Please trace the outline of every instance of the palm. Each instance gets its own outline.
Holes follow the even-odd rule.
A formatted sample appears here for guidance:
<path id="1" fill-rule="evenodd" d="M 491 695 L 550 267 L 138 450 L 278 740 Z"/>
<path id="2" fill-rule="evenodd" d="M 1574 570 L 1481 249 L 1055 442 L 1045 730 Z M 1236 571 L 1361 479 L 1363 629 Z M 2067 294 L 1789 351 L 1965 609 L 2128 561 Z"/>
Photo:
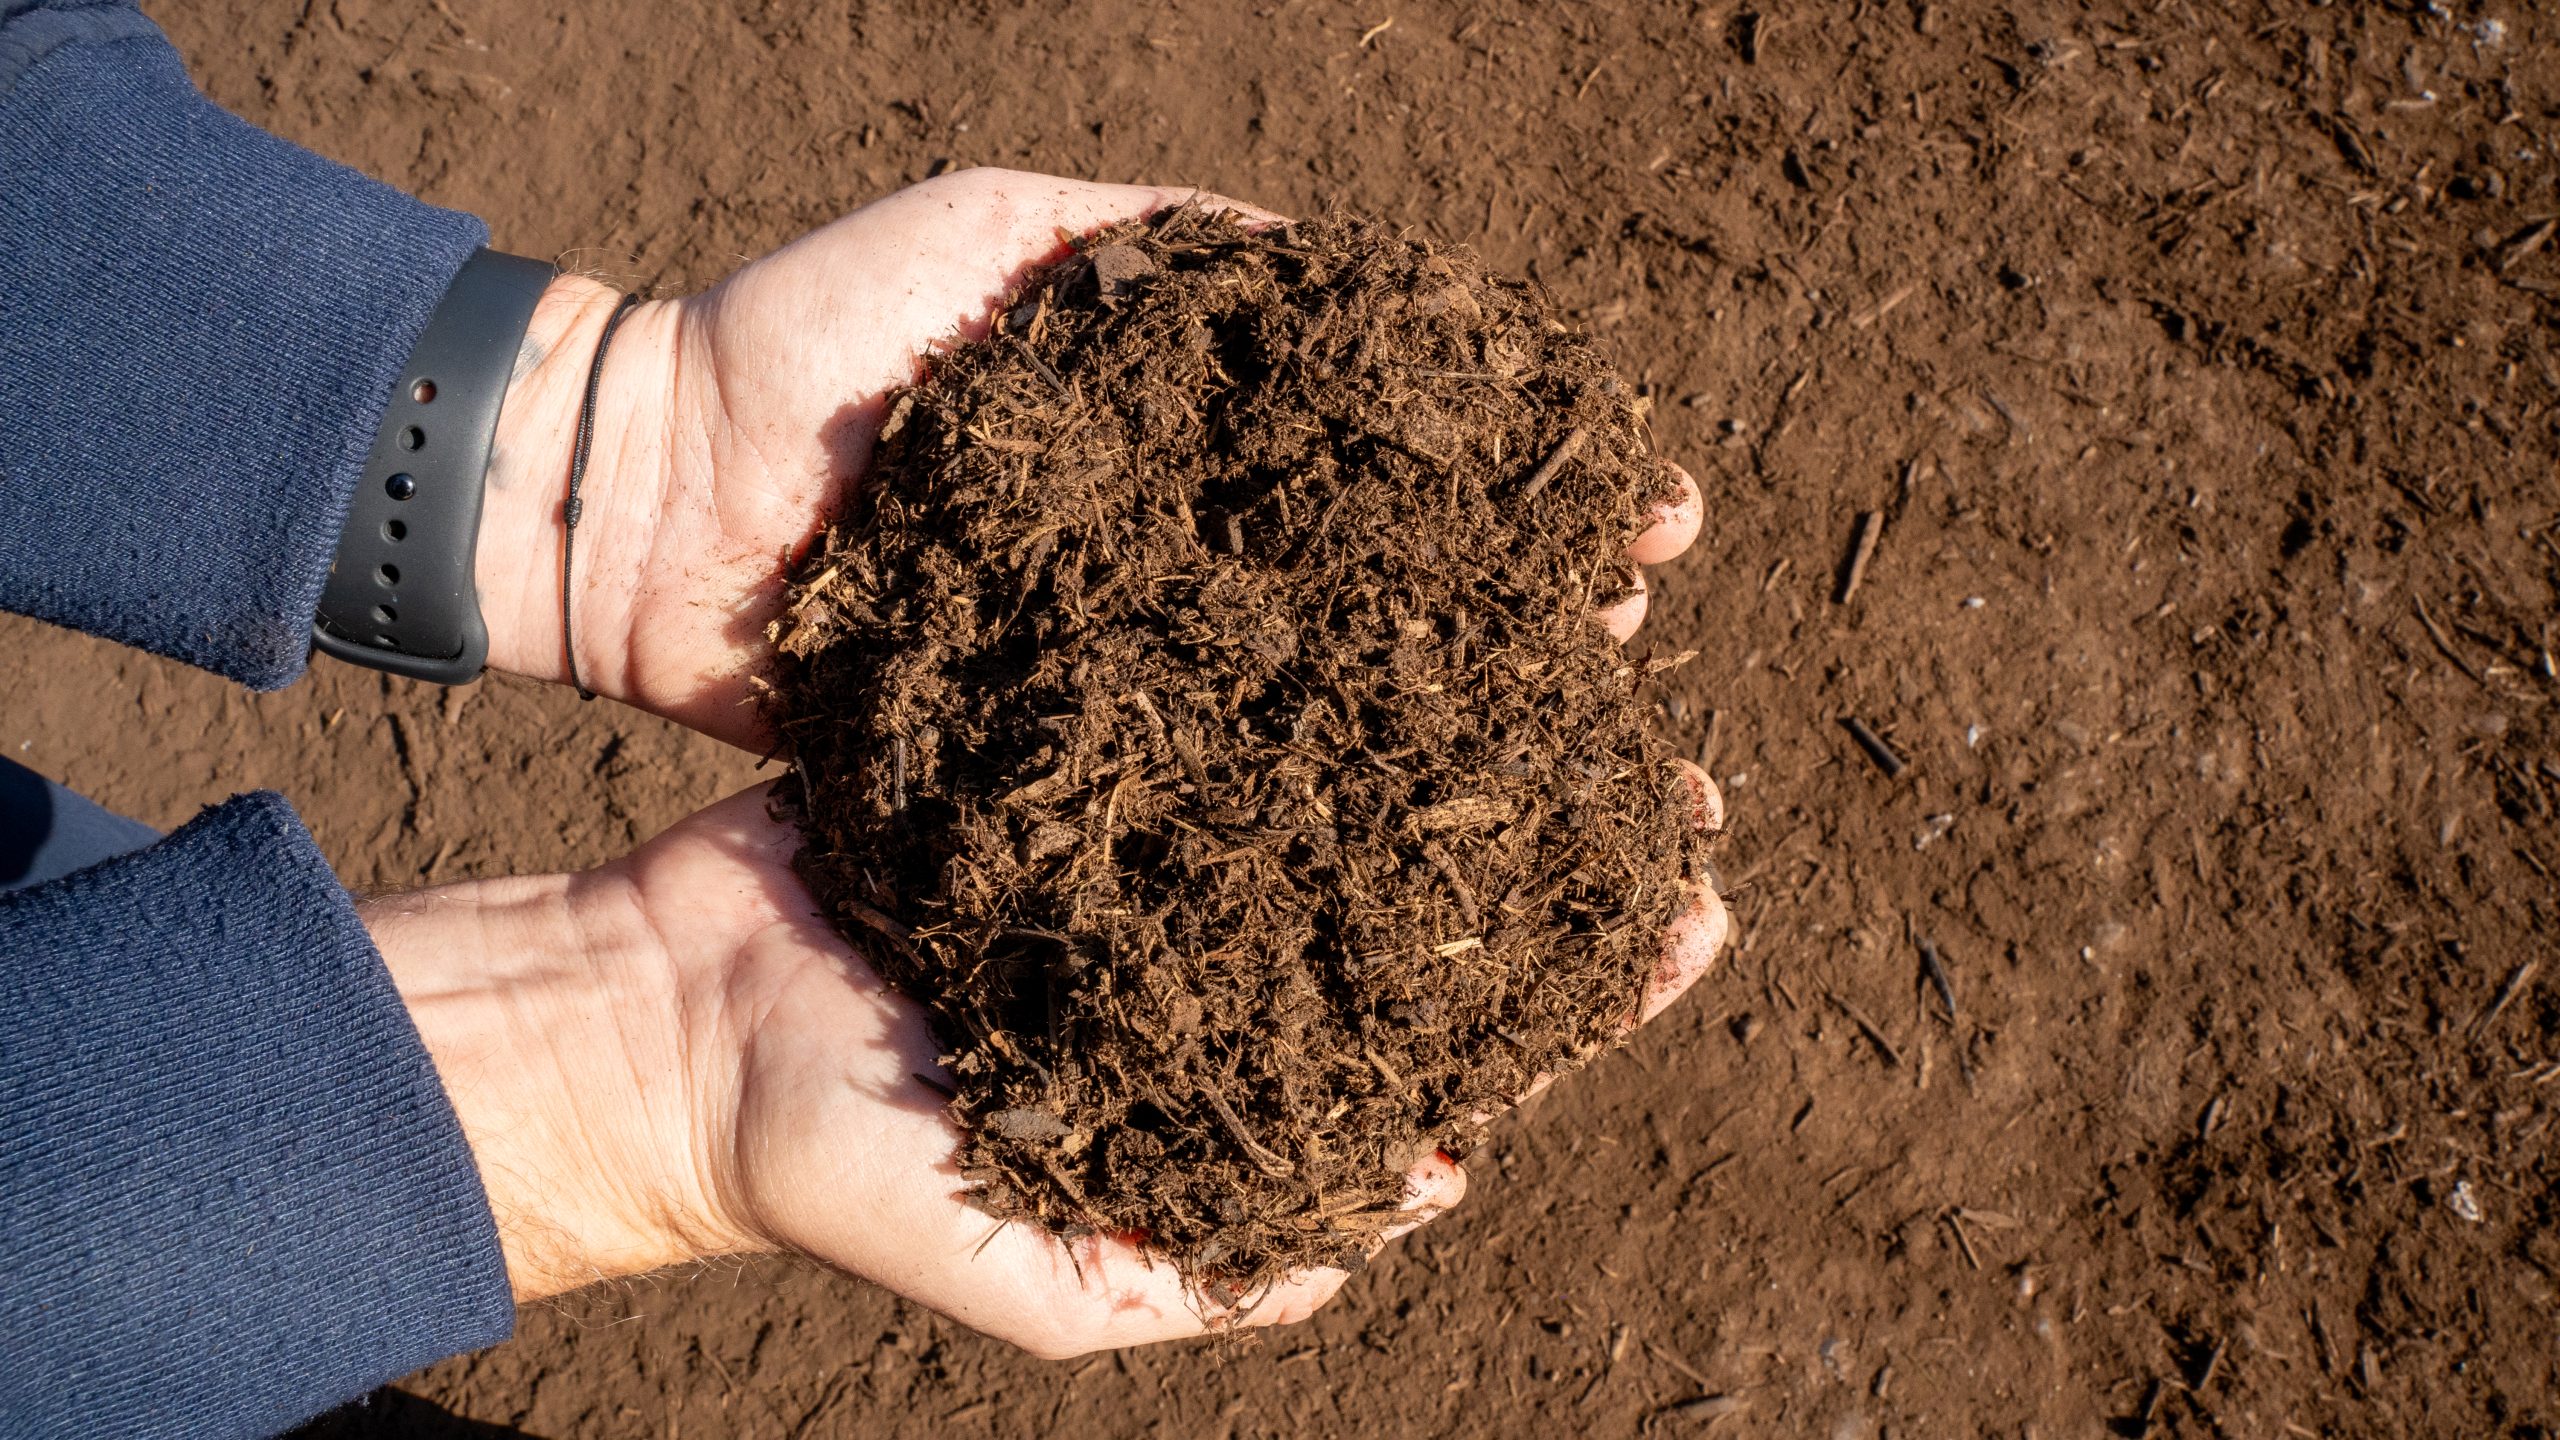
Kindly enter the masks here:
<path id="1" fill-rule="evenodd" d="M 917 1076 L 941 1076 L 923 1012 L 893 992 L 826 926 L 789 866 L 796 837 L 769 818 L 762 789 L 743 793 L 682 823 L 630 858 L 629 876 L 672 965 L 682 1037 L 705 1134 L 711 1188 L 744 1230 L 878 1282 L 986 1332 L 1050 1355 L 1196 1333 L 1202 1316 L 1169 1267 L 1116 1240 L 1085 1239 L 1073 1249 L 1024 1225 L 1000 1225 L 962 1202 L 954 1133 L 937 1094 Z M 1253 1324 L 1302 1319 L 1342 1282 L 1339 1272 L 1320 1272 L 1285 1286 L 1252 1309 Z M 1459 1187 L 1453 1168 L 1431 1175 L 1433 1203 L 1453 1204 Z"/>
<path id="2" fill-rule="evenodd" d="M 1119 1241 L 1091 1237 L 1068 1246 L 1025 1225 L 999 1225 L 963 1203 L 955 1134 L 925 1077 L 940 1074 L 922 1011 L 894 993 L 829 928 L 789 866 L 797 837 L 767 817 L 759 790 L 692 817 L 630 858 L 628 872 L 674 981 L 678 1056 L 699 1160 L 736 1230 L 861 1274 L 987 1332 L 1050 1355 L 1196 1333 L 1205 1312 L 1168 1266 Z M 581 542 L 580 562 L 629 586 L 616 694 L 732 743 L 762 746 L 765 727 L 747 699 L 781 595 L 783 563 L 859 480 L 889 398 L 936 343 L 976 333 L 1026 268 L 1059 255 L 1067 237 L 1156 210 L 1192 192 L 1096 185 L 1000 171 L 968 171 L 902 191 L 815 232 L 678 306 L 659 489 Z M 1723 906 L 1707 895 L 1675 924 L 1642 1014 L 1657 1011 L 1705 970 L 1726 934 Z M 1684 479 L 1683 494 L 1627 552 L 1645 564 L 1685 549 L 1700 525 L 1698 494 Z M 1252 1306 L 1247 1323 L 1288 1322 L 1311 1312 L 1342 1282 L 1340 1272 L 1317 1271 L 1288 1282 Z M 1415 1172 L 1417 1222 L 1464 1191 L 1456 1167 L 1436 1160 Z M 1623 639 L 1644 615 L 1641 593 L 1604 617 Z M 1721 823 L 1714 788 L 1699 774 L 1701 825 Z"/>
<path id="3" fill-rule="evenodd" d="M 1062 254 L 1065 237 L 1149 213 L 1192 192 L 1089 184 L 1010 171 L 960 172 L 894 193 L 754 263 L 682 306 L 667 474 L 655 532 L 630 571 L 640 577 L 628 645 L 640 703 L 735 744 L 758 745 L 764 730 L 745 700 L 766 624 L 780 608 L 782 556 L 801 545 L 861 474 L 891 392 L 915 377 L 920 359 L 941 342 L 983 331 L 989 312 L 1029 267 Z M 630 543 L 637 538 L 598 536 L 601 543 Z"/>

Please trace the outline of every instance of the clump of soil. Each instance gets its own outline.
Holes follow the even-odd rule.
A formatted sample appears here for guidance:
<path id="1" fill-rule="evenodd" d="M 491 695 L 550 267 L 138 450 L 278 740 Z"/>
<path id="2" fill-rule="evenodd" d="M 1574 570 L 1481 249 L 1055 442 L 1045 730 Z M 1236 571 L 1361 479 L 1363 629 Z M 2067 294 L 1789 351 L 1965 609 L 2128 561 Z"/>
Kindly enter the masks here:
<path id="1" fill-rule="evenodd" d="M 1370 223 L 1338 218 L 1260 233 L 1186 207 L 1099 235 L 1025 284 L 985 339 L 950 351 L 890 411 L 865 490 L 802 562 L 781 621 L 775 715 L 796 762 L 803 873 L 846 933 L 930 1013 L 952 1074 L 976 1203 L 1063 1232 L 1134 1233 L 1227 1297 L 1304 1264 L 1355 1264 L 1398 1213 L 1407 1169 L 1436 1147 L 1461 1150 L 1484 1115 L 1622 1034 L 1701 859 L 1687 783 L 1647 735 L 1636 694 L 1651 664 L 1616 646 L 1593 616 L 1635 580 L 1622 551 L 1668 488 L 1627 385 L 1529 286 Z"/>

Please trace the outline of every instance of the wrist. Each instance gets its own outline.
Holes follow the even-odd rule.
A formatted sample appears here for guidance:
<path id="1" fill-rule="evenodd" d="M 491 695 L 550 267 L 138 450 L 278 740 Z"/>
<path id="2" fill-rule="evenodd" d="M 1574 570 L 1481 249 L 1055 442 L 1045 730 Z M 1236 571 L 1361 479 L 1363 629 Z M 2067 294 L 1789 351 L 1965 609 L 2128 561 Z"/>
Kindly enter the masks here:
<path id="1" fill-rule="evenodd" d="M 616 868 L 587 874 L 475 882 L 379 899 L 359 907 L 443 1081 L 489 1198 L 515 1297 L 522 1302 L 706 1257 L 764 1248 L 725 1219 L 711 1118 L 701 1113 L 700 1096 L 736 1093 L 720 1083 L 718 1059 L 690 1052 L 680 1025 L 669 961 Z"/>
<path id="2" fill-rule="evenodd" d="M 622 558 L 645 550 L 663 506 L 680 301 L 642 302 L 616 329 L 599 388 L 569 595 L 574 618 L 565 615 L 562 581 L 567 483 L 588 377 L 606 324 L 623 293 L 585 276 L 562 274 L 550 283 L 536 307 L 508 389 L 488 470 L 474 573 L 489 642 L 489 668 L 556 683 L 568 681 L 565 635 L 575 637 L 580 677 L 598 694 L 633 699 L 627 644 L 634 598 Z"/>

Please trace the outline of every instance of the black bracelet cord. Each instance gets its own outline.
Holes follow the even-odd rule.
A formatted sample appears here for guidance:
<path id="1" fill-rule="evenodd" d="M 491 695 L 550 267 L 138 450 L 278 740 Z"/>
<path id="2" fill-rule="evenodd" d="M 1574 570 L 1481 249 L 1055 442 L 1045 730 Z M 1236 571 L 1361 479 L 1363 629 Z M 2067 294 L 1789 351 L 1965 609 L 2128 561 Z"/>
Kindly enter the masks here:
<path id="1" fill-rule="evenodd" d="M 568 678 L 582 700 L 593 700 L 597 695 L 584 685 L 579 672 L 572 627 L 572 570 L 574 535 L 582 516 L 581 488 L 592 445 L 598 395 L 607 350 L 622 321 L 639 301 L 638 295 L 624 295 L 605 323 L 590 365 L 575 436 L 564 510 L 563 554 L 561 571 L 564 651 Z"/>

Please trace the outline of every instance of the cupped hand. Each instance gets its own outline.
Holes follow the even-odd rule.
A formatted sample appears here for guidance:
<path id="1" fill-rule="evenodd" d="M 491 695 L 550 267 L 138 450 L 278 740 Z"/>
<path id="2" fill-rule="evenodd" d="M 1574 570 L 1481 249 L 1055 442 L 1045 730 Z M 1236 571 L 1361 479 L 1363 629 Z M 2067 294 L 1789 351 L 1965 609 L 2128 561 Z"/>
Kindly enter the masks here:
<path id="1" fill-rule="evenodd" d="M 1170 1265 L 1117 1238 L 1061 1241 L 1025 1224 L 999 1224 L 965 1203 L 956 1150 L 926 1021 L 829 928 L 788 864 L 797 837 L 768 817 L 760 790 L 693 816 L 624 860 L 585 875 L 485 882 L 371 902 L 366 915 L 427 1040 L 482 1168 L 520 1298 L 720 1254 L 794 1250 L 875 1281 L 989 1333 L 1049 1356 L 1305 1317 L 1341 1285 L 1341 1271 L 1306 1271 L 1230 1310 L 1186 1289 Z M 912 186 L 802 238 L 697 297 L 643 304 L 623 321 L 607 357 L 570 597 L 581 678 L 595 690 L 744 746 L 767 740 L 750 695 L 787 561 L 861 475 L 887 401 L 935 346 L 973 334 L 1029 267 L 1060 257 L 1072 236 L 1195 197 L 1194 193 L 978 169 Z M 601 284 L 564 276 L 543 299 L 500 426 L 477 569 L 496 669 L 566 679 L 560 565 L 569 442 L 591 355 L 618 298 Z M 1707 969 L 1730 928 L 1722 901 L 1703 887 L 1672 928 L 1631 1026 L 1658 1012 Z M 1674 469 L 1677 492 L 1628 551 L 1637 564 L 1661 563 L 1689 547 L 1702 522 L 1698 489 Z M 1437 1157 L 1411 1174 L 1407 1202 L 1417 1224 L 1457 1201 L 1465 1176 Z M 1623 640 L 1642 622 L 1648 599 L 1640 586 L 1600 618 Z M 1715 787 L 1691 766 L 1702 827 L 1722 826 Z"/>
<path id="2" fill-rule="evenodd" d="M 519 1300 L 718 1255 L 794 1251 L 878 1283 L 981 1331 L 1047 1357 L 1177 1338 L 1220 1326 L 1294 1323 L 1327 1301 L 1347 1277 L 1338 1269 L 1304 1271 L 1229 1308 L 1187 1287 L 1170 1264 L 1124 1239 L 1096 1235 L 1065 1242 L 1029 1224 L 998 1222 L 967 1204 L 933 1040 L 921 1008 L 893 991 L 825 922 L 790 866 L 797 834 L 770 817 L 761 787 L 692 816 L 623 860 L 580 876 L 478 882 L 371 902 L 364 913 L 445 1082 L 485 1180 Z M 1657 1012 L 1706 971 L 1727 934 L 1722 903 L 1705 890 L 1673 926 L 1631 1026 Z M 1458 1201 L 1466 1178 L 1442 1156 L 1409 1175 L 1406 1203 L 1418 1225 Z M 1698 824 L 1720 824 L 1719 799 L 1700 775 Z"/>
<path id="3" fill-rule="evenodd" d="M 1011 171 L 975 168 L 923 182 L 870 204 L 753 263 L 698 296 L 640 304 L 618 327 L 606 356 L 569 596 L 580 678 L 592 689 L 742 746 L 761 748 L 768 739 L 748 684 L 767 654 L 763 628 L 780 610 L 785 565 L 862 475 L 889 399 L 938 347 L 985 332 L 991 311 L 1034 266 L 1061 258 L 1073 237 L 1189 200 L 1262 218 L 1265 212 L 1191 190 L 1095 184 Z M 494 668 L 554 680 L 566 679 L 560 549 L 569 450 L 590 360 L 618 295 L 585 277 L 562 276 L 545 295 L 502 415 L 476 566 Z M 1700 525 L 1698 491 L 1681 475 L 1679 493 L 1629 553 L 1640 564 L 1659 563 L 1687 547 Z M 1622 639 L 1644 616 L 1641 589 L 1605 616 Z"/>

